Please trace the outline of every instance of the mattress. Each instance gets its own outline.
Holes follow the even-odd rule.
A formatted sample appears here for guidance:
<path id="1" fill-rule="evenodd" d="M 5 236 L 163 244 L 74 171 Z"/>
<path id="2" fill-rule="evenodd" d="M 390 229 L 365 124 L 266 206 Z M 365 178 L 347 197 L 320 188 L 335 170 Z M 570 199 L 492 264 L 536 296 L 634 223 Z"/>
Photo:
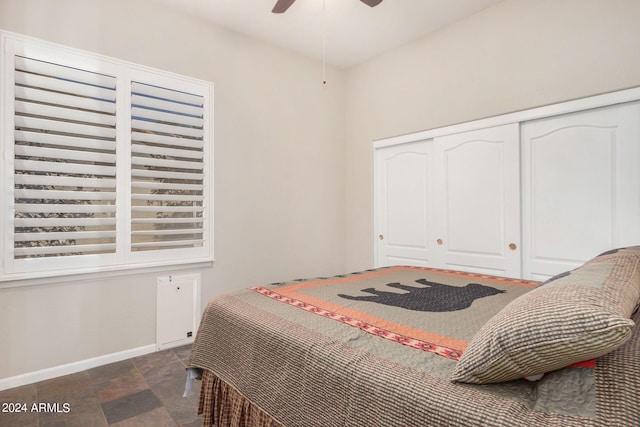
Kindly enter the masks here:
<path id="1" fill-rule="evenodd" d="M 576 364 L 546 374 L 537 381 L 521 379 L 493 384 L 466 384 L 450 380 L 453 370 L 473 337 L 483 325 L 510 302 L 540 286 L 535 282 L 453 271 L 414 267 L 387 267 L 344 275 L 257 286 L 211 299 L 204 313 L 188 364 L 204 372 L 201 402 L 205 425 L 232 426 L 431 426 L 592 426 L 637 425 L 640 382 L 640 347 L 637 326 L 631 339 L 618 349 L 597 359 Z"/>

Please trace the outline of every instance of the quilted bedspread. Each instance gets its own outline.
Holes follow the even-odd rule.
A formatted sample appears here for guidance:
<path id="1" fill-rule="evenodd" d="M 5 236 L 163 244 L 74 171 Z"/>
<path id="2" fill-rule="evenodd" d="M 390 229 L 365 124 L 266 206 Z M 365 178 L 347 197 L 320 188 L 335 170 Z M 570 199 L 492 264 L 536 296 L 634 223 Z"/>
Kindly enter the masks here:
<path id="1" fill-rule="evenodd" d="M 287 427 L 334 426 L 625 426 L 639 419 L 640 385 L 640 340 L 637 326 L 633 338 L 617 350 L 590 363 L 570 367 L 546 374 L 539 382 L 521 380 L 489 385 L 456 384 L 449 379 L 457 361 L 471 339 L 483 324 L 512 300 L 536 287 L 539 283 L 452 271 L 412 267 L 389 267 L 340 276 L 259 286 L 212 299 L 205 310 L 188 365 L 209 371 L 275 420 Z"/>

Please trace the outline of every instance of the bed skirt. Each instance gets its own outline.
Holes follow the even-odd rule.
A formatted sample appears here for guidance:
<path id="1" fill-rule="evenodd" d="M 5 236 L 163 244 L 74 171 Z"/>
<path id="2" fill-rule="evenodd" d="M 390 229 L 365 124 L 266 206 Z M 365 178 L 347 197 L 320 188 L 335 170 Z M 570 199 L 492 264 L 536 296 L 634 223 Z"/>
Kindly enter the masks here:
<path id="1" fill-rule="evenodd" d="M 203 426 L 228 427 L 286 427 L 273 418 L 247 399 L 233 387 L 220 379 L 213 373 L 205 369 L 203 371 L 198 414 L 203 416 Z"/>

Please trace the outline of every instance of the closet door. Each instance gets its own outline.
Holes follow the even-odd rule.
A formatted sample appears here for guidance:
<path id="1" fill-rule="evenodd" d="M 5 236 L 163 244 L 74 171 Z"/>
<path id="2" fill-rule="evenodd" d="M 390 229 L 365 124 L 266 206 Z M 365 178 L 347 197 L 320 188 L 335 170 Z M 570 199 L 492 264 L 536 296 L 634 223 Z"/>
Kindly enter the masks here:
<path id="1" fill-rule="evenodd" d="M 435 192 L 437 263 L 445 268 L 512 277 L 520 277 L 520 203 L 519 154 L 519 124 L 513 124 L 435 138 L 434 143 L 434 162 L 436 174 Z"/>
<path id="2" fill-rule="evenodd" d="M 523 233 L 526 244 L 523 249 L 523 277 L 541 280 L 576 267 L 596 255 L 612 248 L 640 243 L 640 103 L 630 103 L 528 122 L 522 125 L 523 151 Z"/>
<path id="3" fill-rule="evenodd" d="M 376 266 L 401 265 L 427 266 L 432 262 L 432 235 L 431 216 L 429 163 L 431 159 L 431 146 L 427 140 L 375 149 L 374 181 L 376 244 Z"/>

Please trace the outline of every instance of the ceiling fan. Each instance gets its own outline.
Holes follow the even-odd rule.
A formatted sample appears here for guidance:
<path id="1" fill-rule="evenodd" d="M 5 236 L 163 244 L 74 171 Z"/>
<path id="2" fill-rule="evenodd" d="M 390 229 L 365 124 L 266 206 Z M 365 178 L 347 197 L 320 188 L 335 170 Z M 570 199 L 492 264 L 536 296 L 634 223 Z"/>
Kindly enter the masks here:
<path id="1" fill-rule="evenodd" d="M 272 10 L 273 13 L 282 13 L 286 11 L 296 0 L 277 0 L 276 4 Z M 375 6 L 382 2 L 382 0 L 359 0 L 363 3 L 371 7 Z"/>

